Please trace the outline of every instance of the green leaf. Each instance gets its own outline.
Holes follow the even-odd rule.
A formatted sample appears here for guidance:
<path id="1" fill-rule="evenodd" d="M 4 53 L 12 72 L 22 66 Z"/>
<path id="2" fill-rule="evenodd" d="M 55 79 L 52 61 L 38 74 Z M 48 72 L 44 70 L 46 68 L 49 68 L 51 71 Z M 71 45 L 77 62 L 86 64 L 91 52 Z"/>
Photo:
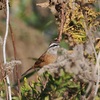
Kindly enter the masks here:
<path id="1" fill-rule="evenodd" d="M 63 40 L 60 42 L 60 46 L 66 49 L 70 48 L 69 47 L 67 43 Z"/>

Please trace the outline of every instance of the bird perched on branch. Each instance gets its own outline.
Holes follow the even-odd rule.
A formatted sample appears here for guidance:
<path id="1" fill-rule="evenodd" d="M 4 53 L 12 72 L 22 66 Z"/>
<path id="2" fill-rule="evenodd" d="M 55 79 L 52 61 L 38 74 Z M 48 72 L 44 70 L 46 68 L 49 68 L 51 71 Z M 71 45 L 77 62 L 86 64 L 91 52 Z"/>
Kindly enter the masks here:
<path id="1" fill-rule="evenodd" d="M 30 73 L 34 70 L 36 71 L 37 70 L 41 68 L 46 65 L 51 64 L 55 62 L 56 62 L 57 58 L 57 53 L 60 46 L 59 47 L 59 42 L 57 41 L 52 43 L 51 43 L 46 51 L 47 52 L 43 52 L 45 53 L 41 55 L 39 59 L 37 59 L 37 60 L 34 65 L 35 66 L 33 66 L 27 70 L 24 74 L 21 75 L 24 76 Z"/>

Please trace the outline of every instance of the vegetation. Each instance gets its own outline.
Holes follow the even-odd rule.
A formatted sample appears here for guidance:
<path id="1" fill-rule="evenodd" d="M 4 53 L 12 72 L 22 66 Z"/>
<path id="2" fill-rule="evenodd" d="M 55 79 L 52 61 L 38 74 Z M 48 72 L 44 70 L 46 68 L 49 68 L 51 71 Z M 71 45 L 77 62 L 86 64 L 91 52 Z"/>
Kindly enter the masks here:
<path id="1" fill-rule="evenodd" d="M 93 99 L 98 100 L 100 99 L 100 88 L 99 84 L 100 80 L 100 4 L 99 6 L 100 2 L 99 0 L 48 0 L 48 2 L 38 3 L 37 2 L 37 6 L 40 6 L 42 10 L 43 9 L 50 9 L 52 13 L 52 16 L 54 16 L 56 20 L 55 21 L 57 27 L 58 33 L 57 35 L 56 33 L 52 36 L 53 38 L 55 34 L 57 40 L 59 41 L 61 46 L 58 53 L 58 57 L 57 62 L 54 63 L 49 65 L 45 66 L 35 73 L 30 74 L 27 75 L 23 77 L 20 74 L 18 70 L 19 65 L 21 65 L 21 61 L 17 60 L 16 54 L 16 50 L 14 36 L 12 29 L 13 30 L 11 23 L 9 23 L 13 20 L 8 21 L 8 23 L 6 26 L 6 32 L 7 30 L 7 25 L 9 25 L 9 28 L 13 45 L 14 55 L 14 60 L 8 61 L 10 60 L 6 60 L 6 55 L 4 42 L 7 42 L 5 38 L 0 37 L 0 43 L 2 48 L 0 48 L 2 50 L 3 48 L 3 54 L 4 62 L 0 61 L 0 69 L 1 73 L 0 86 L 0 99 L 15 100 L 95 100 Z M 21 9 L 20 15 L 21 19 L 25 21 L 29 26 L 31 21 L 33 21 L 33 23 L 31 23 L 32 27 L 34 26 L 43 30 L 49 26 L 49 24 L 53 24 L 47 20 L 52 20 L 54 21 L 51 17 L 46 20 L 45 20 L 44 24 L 45 28 L 41 25 L 40 21 L 41 17 L 37 14 L 33 13 L 30 18 L 27 14 L 25 16 L 25 7 L 27 4 L 24 5 L 22 1 L 21 0 L 20 11 Z M 0 1 L 1 5 L 1 11 L 4 11 L 5 15 L 9 16 L 8 12 L 9 6 L 7 6 L 7 0 L 2 0 Z M 33 79 L 29 81 L 30 76 L 35 76 L 35 79 L 36 78 L 35 74 L 38 74 L 37 81 Z M 13 83 L 11 79 L 10 78 L 11 72 L 13 72 L 14 73 L 16 77 L 13 77 L 14 81 Z M 34 14 L 34 18 L 32 18 L 33 16 Z M 4 16 L 7 18 L 9 17 Z"/>

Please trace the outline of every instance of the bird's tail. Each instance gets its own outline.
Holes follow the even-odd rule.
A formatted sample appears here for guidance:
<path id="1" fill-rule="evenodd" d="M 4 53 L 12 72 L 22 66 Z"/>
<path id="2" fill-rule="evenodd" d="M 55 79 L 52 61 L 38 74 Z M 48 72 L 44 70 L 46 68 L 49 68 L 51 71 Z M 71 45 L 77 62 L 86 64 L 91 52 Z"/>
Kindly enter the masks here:
<path id="1" fill-rule="evenodd" d="M 29 72 L 34 69 L 32 67 L 30 68 L 25 72 L 21 75 L 22 77 L 28 74 L 28 72 Z"/>
<path id="2" fill-rule="evenodd" d="M 30 68 L 25 72 L 21 75 L 20 83 L 21 81 L 22 83 L 25 77 L 28 78 L 37 72 L 39 69 L 31 67 L 32 68 Z M 17 81 L 14 85 L 15 86 L 19 85 L 18 84 Z"/>
<path id="3" fill-rule="evenodd" d="M 25 77 L 29 77 L 33 75 L 33 74 L 39 70 L 39 68 L 34 68 L 32 67 L 30 68 L 20 76 Z"/>

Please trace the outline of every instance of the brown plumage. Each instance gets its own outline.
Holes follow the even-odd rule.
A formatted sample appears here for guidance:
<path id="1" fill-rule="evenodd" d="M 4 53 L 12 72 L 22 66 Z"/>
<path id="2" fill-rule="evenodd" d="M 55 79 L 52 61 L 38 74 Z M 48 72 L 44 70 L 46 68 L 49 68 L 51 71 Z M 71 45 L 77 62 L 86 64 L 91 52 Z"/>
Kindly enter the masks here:
<path id="1" fill-rule="evenodd" d="M 57 52 L 59 47 L 58 43 L 51 43 L 49 47 L 45 53 L 44 54 L 43 53 L 41 57 L 40 55 L 40 58 L 35 62 L 34 66 L 33 66 L 30 68 L 23 74 L 21 75 L 23 76 L 27 75 L 27 74 L 32 72 L 33 71 L 41 68 L 46 65 L 56 62 L 57 58 Z"/>

